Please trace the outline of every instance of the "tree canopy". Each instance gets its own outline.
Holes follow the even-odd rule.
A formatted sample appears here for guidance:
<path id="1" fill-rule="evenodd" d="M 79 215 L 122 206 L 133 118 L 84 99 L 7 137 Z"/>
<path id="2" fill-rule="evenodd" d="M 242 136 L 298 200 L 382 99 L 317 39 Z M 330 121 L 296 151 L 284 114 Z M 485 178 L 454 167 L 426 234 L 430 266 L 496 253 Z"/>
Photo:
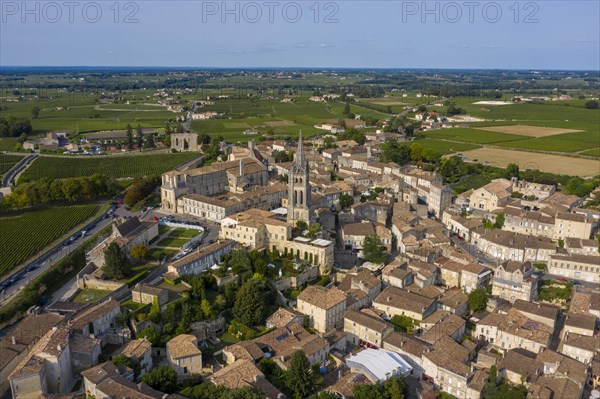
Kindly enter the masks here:
<path id="1" fill-rule="evenodd" d="M 113 242 L 108 247 L 104 252 L 105 258 L 105 264 L 103 268 L 103 273 L 110 279 L 121 279 L 127 276 L 130 272 L 131 266 L 131 262 L 118 244 Z"/>
<path id="2" fill-rule="evenodd" d="M 233 309 L 233 314 L 241 323 L 248 325 L 256 325 L 261 323 L 266 315 L 266 302 L 265 297 L 261 291 L 259 282 L 254 279 L 250 279 L 242 285 L 237 293 L 235 303 Z"/>
<path id="3" fill-rule="evenodd" d="M 316 369 L 311 366 L 309 361 L 305 354 L 302 350 L 297 350 L 292 357 L 290 368 L 288 369 L 286 385 L 293 394 L 293 399 L 302 399 L 314 393 L 318 388 L 320 377 L 318 370 L 318 365 Z"/>
<path id="4" fill-rule="evenodd" d="M 177 381 L 178 379 L 177 374 L 170 366 L 162 365 L 154 369 L 149 372 L 142 377 L 142 381 L 150 386 L 155 389 L 169 394 L 175 393 L 177 390 Z"/>
<path id="5" fill-rule="evenodd" d="M 367 236 L 364 241 L 363 248 L 363 258 L 367 261 L 377 264 L 384 263 L 386 259 L 385 248 L 381 242 L 378 236 Z"/>
<path id="6" fill-rule="evenodd" d="M 475 289 L 469 293 L 467 303 L 471 311 L 476 311 L 485 310 L 487 306 L 488 295 L 485 290 L 481 289 Z"/>

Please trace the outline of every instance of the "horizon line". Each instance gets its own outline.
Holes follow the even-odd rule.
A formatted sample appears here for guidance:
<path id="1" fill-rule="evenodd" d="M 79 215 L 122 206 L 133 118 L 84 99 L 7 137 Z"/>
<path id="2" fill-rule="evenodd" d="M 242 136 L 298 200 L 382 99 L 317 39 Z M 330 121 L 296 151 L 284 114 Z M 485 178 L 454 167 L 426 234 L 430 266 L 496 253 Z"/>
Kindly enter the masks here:
<path id="1" fill-rule="evenodd" d="M 600 73 L 600 69 L 557 68 L 495 68 L 473 67 L 368 67 L 339 67 L 316 66 L 312 67 L 278 66 L 163 66 L 155 65 L 151 66 L 135 65 L 104 65 L 106 66 L 98 65 L 0 65 L 0 74 L 2 74 L 4 68 L 22 69 L 29 68 L 94 68 L 121 69 L 125 68 L 132 69 L 177 69 L 218 70 L 386 70 L 390 71 L 413 70 L 461 71 L 533 71 L 556 72 L 595 72 Z"/>

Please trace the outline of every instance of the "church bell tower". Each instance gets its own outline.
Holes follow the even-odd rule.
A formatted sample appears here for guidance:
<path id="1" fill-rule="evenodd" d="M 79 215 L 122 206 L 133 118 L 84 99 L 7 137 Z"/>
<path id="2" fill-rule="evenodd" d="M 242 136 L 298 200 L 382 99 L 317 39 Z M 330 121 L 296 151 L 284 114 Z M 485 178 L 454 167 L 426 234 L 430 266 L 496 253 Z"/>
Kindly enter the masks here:
<path id="1" fill-rule="evenodd" d="M 311 190 L 309 180 L 309 169 L 308 162 L 306 158 L 303 145 L 302 134 L 300 133 L 297 150 L 295 155 L 294 164 L 288 174 L 288 213 L 287 218 L 289 223 L 295 227 L 299 220 L 305 221 L 309 225 L 315 222 L 315 217 L 311 202 Z"/>

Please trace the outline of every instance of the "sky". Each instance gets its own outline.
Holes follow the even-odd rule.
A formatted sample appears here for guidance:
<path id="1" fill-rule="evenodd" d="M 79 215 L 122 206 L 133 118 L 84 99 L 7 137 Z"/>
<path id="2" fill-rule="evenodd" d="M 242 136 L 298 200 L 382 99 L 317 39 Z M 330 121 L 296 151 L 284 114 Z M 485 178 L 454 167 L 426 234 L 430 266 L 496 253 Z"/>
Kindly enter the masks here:
<path id="1" fill-rule="evenodd" d="M 368 1 L 356 0 L 328 1 L 301 0 L 295 1 L 175 1 L 153 0 L 131 1 L 98 0 L 92 1 L 12 1 L 0 0 L 0 66 L 154 66 L 177 67 L 337 67 L 378 68 L 553 69 L 600 70 L 600 1 L 541 0 L 535 1 Z"/>

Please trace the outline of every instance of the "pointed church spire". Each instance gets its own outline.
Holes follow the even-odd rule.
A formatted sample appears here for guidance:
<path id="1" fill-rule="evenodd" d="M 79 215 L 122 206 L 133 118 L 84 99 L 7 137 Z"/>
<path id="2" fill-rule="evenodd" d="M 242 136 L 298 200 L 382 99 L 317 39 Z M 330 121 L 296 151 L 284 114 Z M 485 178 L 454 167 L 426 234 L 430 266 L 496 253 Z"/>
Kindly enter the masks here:
<path id="1" fill-rule="evenodd" d="M 301 167 L 305 167 L 306 161 L 306 159 L 304 151 L 302 135 L 302 131 L 300 131 L 298 143 L 298 146 L 296 154 L 295 161 L 296 166 Z"/>

